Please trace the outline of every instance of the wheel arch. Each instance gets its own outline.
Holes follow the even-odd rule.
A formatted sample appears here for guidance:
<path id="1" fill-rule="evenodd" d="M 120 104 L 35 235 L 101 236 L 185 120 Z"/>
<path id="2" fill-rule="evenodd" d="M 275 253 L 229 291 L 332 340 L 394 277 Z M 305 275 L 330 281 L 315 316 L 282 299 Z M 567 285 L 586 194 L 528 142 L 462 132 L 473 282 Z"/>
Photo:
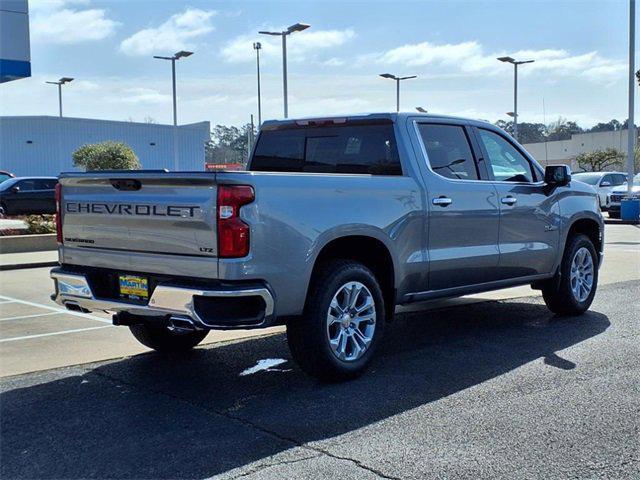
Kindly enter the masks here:
<path id="1" fill-rule="evenodd" d="M 323 267 L 333 260 L 344 259 L 360 262 L 372 271 L 379 283 L 384 296 L 388 319 L 392 318 L 396 299 L 396 270 L 392 253 L 387 244 L 379 238 L 365 234 L 352 234 L 334 238 L 323 245 L 314 259 L 309 285 L 317 278 Z M 309 291 L 309 287 L 307 287 L 307 296 Z"/>
<path id="2" fill-rule="evenodd" d="M 600 221 L 590 217 L 582 217 L 573 220 L 567 230 L 563 245 L 563 253 L 570 238 L 577 234 L 584 234 L 591 240 L 596 250 L 598 257 L 598 261 L 600 261 L 603 253 L 604 241 L 604 233 Z"/>

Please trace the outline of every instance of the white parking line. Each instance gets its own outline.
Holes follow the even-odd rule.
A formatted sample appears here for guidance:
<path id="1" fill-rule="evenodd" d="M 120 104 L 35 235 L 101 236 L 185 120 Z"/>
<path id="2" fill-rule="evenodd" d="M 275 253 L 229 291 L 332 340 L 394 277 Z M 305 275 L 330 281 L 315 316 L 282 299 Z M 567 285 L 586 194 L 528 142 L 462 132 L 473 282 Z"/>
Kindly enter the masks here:
<path id="1" fill-rule="evenodd" d="M 0 318 L 0 322 L 5 321 L 17 320 L 31 318 L 38 317 L 56 315 L 61 313 L 59 312 L 48 312 L 50 313 L 35 314 L 31 315 L 19 316 L 12 317 Z"/>
<path id="2" fill-rule="evenodd" d="M 0 300 L 0 304 L 10 303 L 14 303 L 13 302 L 12 300 L 2 300 L 1 302 Z"/>
<path id="3" fill-rule="evenodd" d="M 113 326 L 111 325 L 106 325 L 104 326 L 91 327 L 85 328 L 68 330 L 56 332 L 42 334 L 38 334 L 18 337 L 13 337 L 5 339 L 0 339 L 0 343 L 10 342 L 14 341 L 25 340 L 50 336 L 81 332 L 99 329 L 110 328 Z"/>
<path id="4" fill-rule="evenodd" d="M 74 316 L 90 319 L 104 323 L 111 324 L 111 321 L 103 318 L 88 314 L 54 307 L 33 302 L 31 302 L 0 295 L 0 300 L 7 300 L 7 303 L 12 302 L 52 311 L 59 313 L 65 313 Z"/>

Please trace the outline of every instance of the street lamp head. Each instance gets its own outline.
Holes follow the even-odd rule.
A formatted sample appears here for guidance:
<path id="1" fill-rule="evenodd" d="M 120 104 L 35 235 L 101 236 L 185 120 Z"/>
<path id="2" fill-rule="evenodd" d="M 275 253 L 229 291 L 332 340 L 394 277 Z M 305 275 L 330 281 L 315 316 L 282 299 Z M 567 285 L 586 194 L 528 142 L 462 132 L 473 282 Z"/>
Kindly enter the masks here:
<path id="1" fill-rule="evenodd" d="M 74 80 L 74 78 L 70 77 L 63 77 L 59 79 L 59 82 L 62 84 L 68 83 Z"/>
<path id="2" fill-rule="evenodd" d="M 253 48 L 256 50 L 260 50 L 262 47 L 260 42 L 254 42 L 253 44 Z"/>
<path id="3" fill-rule="evenodd" d="M 288 27 L 286 32 L 289 34 L 295 32 L 299 32 L 307 29 L 311 26 L 309 24 L 301 23 L 297 23 Z"/>
<path id="4" fill-rule="evenodd" d="M 508 63 L 516 63 L 515 59 L 511 57 L 507 56 L 503 57 L 498 57 L 497 60 Z"/>
<path id="5" fill-rule="evenodd" d="M 516 116 L 514 112 L 506 112 L 506 116 L 507 115 L 510 117 L 514 117 Z"/>
<path id="6" fill-rule="evenodd" d="M 384 74 L 379 74 L 380 77 L 385 78 L 397 80 L 399 78 L 389 73 L 382 73 Z"/>
<path id="7" fill-rule="evenodd" d="M 177 59 L 190 56 L 194 53 L 193 52 L 181 50 L 181 51 L 178 52 L 174 54 L 174 58 Z"/>
<path id="8" fill-rule="evenodd" d="M 416 110 L 421 113 L 428 113 L 428 111 L 422 107 L 418 106 L 417 108 L 416 106 Z"/>

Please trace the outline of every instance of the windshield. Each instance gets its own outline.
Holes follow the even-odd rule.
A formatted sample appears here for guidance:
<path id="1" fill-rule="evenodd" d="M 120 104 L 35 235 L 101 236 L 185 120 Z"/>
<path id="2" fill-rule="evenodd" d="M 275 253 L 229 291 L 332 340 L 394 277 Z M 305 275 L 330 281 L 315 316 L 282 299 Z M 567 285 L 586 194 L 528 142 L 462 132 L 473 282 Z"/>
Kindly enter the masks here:
<path id="1" fill-rule="evenodd" d="M 599 174 L 587 173 L 579 173 L 574 175 L 574 178 L 577 180 L 590 185 L 596 185 L 602 177 L 603 176 Z"/>
<path id="2" fill-rule="evenodd" d="M 17 184 L 17 180 L 13 178 L 12 178 L 4 180 L 0 184 L 0 191 L 5 191 L 10 189 L 16 182 Z"/>

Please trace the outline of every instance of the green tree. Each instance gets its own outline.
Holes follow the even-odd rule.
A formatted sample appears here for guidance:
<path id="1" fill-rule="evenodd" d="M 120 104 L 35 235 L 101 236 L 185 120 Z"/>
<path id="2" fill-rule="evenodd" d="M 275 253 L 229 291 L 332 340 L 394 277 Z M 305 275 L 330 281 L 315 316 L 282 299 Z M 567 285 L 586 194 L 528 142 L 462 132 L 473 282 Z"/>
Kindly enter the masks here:
<path id="1" fill-rule="evenodd" d="M 569 121 L 561 117 L 555 122 L 552 122 L 547 128 L 548 134 L 547 141 L 570 140 L 572 135 L 575 134 L 582 133 L 583 129 L 577 125 L 577 123 L 573 121 Z"/>
<path id="2" fill-rule="evenodd" d="M 607 148 L 603 150 L 597 150 L 590 152 L 581 153 L 576 158 L 576 162 L 580 168 L 586 171 L 592 171 L 596 172 L 605 170 L 608 168 L 621 166 L 625 158 L 625 154 L 614 148 Z"/>
<path id="3" fill-rule="evenodd" d="M 529 123 L 525 122 L 518 124 L 518 140 L 520 144 L 544 142 L 546 138 L 547 128 L 543 123 Z M 513 121 L 499 120 L 494 124 L 511 135 L 513 135 Z"/>
<path id="4" fill-rule="evenodd" d="M 73 160 L 74 166 L 83 168 L 87 171 L 92 170 L 133 170 L 140 169 L 141 165 L 137 157 L 131 148 L 127 145 L 123 143 L 111 141 L 101 142 L 102 143 L 84 145 L 78 148 L 73 154 Z"/>
<path id="5" fill-rule="evenodd" d="M 211 141 L 205 147 L 205 155 L 207 163 L 223 164 L 226 163 L 246 163 L 248 152 L 248 140 L 251 130 L 251 125 L 247 124 L 240 127 L 220 125 L 216 125 L 211 132 Z M 254 139 L 257 132 L 254 128 L 253 135 Z"/>
<path id="6" fill-rule="evenodd" d="M 599 123 L 586 131 L 594 132 L 617 131 L 621 129 L 622 123 L 615 119 L 613 119 L 606 123 Z"/>

